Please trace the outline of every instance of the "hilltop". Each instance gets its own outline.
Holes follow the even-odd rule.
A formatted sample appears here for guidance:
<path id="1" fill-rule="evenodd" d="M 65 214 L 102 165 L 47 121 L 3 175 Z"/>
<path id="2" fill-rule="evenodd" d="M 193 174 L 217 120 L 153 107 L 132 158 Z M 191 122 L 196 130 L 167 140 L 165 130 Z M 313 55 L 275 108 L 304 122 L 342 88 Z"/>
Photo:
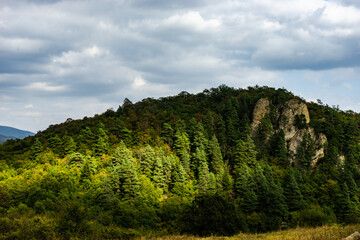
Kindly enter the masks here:
<path id="1" fill-rule="evenodd" d="M 10 139 L 22 139 L 26 137 L 35 135 L 35 134 L 29 131 L 26 131 L 11 127 L 5 126 L 0 126 L 0 142 L 3 142 Z"/>
<path id="2" fill-rule="evenodd" d="M 182 92 L 177 95 L 158 99 L 148 98 L 136 103 L 126 99 L 116 110 L 110 109 L 103 113 L 77 120 L 69 119 L 64 123 L 50 126 L 45 130 L 25 139 L 9 140 L 0 146 L 0 220 L 3 225 L 2 237 L 21 237 L 18 229 L 26 229 L 28 236 L 39 236 L 50 239 L 55 233 L 56 238 L 84 237 L 102 239 L 130 238 L 145 235 L 179 234 L 183 233 L 203 236 L 216 235 L 232 235 L 242 232 L 265 232 L 301 226 L 317 226 L 336 223 L 347 224 L 359 222 L 360 164 L 360 115 L 352 111 L 343 111 L 320 102 L 308 102 L 286 90 L 267 87 L 249 87 L 245 89 L 236 89 L 222 85 L 217 88 L 207 89 L 197 94 Z"/>

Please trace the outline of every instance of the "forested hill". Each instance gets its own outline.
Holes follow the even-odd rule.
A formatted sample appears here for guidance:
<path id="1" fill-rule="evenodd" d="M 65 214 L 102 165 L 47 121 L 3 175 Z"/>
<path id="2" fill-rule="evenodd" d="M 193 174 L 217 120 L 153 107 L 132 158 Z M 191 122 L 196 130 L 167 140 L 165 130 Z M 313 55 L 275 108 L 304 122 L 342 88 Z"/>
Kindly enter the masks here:
<path id="1" fill-rule="evenodd" d="M 135 237 L 145 234 L 185 233 L 199 235 L 231 235 L 240 232 L 261 232 L 299 226 L 313 226 L 335 223 L 355 223 L 360 221 L 359 197 L 360 189 L 360 145 L 359 114 L 324 105 L 321 101 L 308 103 L 284 89 L 277 89 L 266 87 L 250 87 L 246 89 L 235 89 L 223 85 L 197 94 L 182 92 L 175 96 L 156 99 L 148 98 L 136 103 L 126 99 L 116 111 L 110 109 L 102 114 L 80 120 L 69 119 L 62 124 L 49 126 L 47 130 L 22 140 L 10 140 L 0 146 L 0 226 L 0 238 L 22 237 L 20 229 L 29 236 L 48 238 L 55 236 L 62 239 L 78 236 L 98 239 Z"/>

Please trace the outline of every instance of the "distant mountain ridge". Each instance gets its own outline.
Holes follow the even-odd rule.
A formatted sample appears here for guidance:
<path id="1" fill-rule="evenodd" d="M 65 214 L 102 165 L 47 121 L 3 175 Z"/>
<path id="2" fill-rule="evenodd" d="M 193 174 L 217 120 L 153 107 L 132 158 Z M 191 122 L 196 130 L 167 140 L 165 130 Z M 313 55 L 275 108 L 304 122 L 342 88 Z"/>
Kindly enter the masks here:
<path id="1" fill-rule="evenodd" d="M 3 142 L 10 139 L 22 139 L 26 137 L 35 135 L 33 132 L 22 130 L 16 128 L 5 126 L 0 126 L 0 142 Z"/>

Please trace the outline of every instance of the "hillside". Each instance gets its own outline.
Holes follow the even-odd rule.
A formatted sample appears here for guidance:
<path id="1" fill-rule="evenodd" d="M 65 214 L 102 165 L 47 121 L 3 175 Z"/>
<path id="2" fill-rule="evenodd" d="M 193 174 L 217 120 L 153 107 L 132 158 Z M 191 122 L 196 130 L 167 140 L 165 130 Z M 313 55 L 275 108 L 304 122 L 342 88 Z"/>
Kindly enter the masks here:
<path id="1" fill-rule="evenodd" d="M 250 87 L 246 89 L 235 89 L 223 85 L 197 94 L 182 92 L 175 96 L 156 99 L 148 98 L 136 103 L 126 99 L 116 111 L 111 109 L 101 114 L 79 120 L 69 119 L 62 124 L 54 125 L 32 137 L 8 141 L 0 146 L 0 227 L 0 238 L 17 238 L 29 236 L 46 239 L 55 236 L 60 239 L 75 237 L 98 239 L 132 238 L 144 235 L 157 236 L 165 234 L 190 234 L 202 236 L 217 235 L 232 235 L 242 232 L 265 232 L 301 226 L 318 226 L 335 223 L 344 224 L 359 223 L 360 165 L 360 115 L 351 111 L 344 111 L 323 104 L 319 99 L 317 103 L 307 102 L 284 89 L 277 89 L 266 87 Z"/>
<path id="2" fill-rule="evenodd" d="M 26 137 L 35 135 L 35 134 L 29 131 L 26 131 L 11 127 L 5 126 L 0 126 L 0 142 L 3 142 L 10 139 L 22 139 Z"/>

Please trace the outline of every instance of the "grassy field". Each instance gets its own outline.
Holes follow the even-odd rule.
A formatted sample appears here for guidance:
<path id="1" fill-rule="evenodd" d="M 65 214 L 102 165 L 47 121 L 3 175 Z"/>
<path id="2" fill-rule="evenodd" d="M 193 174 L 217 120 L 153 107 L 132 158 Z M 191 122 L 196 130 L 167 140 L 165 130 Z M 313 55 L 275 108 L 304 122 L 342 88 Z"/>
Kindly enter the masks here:
<path id="1" fill-rule="evenodd" d="M 268 240 L 327 240 L 340 240 L 346 237 L 356 231 L 360 231 L 360 224 L 355 225 L 341 226 L 340 225 L 326 226 L 314 228 L 299 228 L 268 233 L 258 234 L 239 234 L 235 236 L 231 237 L 212 237 L 202 238 L 190 236 L 169 236 L 155 239 L 160 240 L 168 240 L 172 239 L 177 240 L 201 240 L 213 240 L 211 239 L 219 240 L 223 239 L 230 240 L 237 240 L 244 239 L 253 240 L 257 239 Z M 150 238 L 143 237 L 141 240 Z"/>

